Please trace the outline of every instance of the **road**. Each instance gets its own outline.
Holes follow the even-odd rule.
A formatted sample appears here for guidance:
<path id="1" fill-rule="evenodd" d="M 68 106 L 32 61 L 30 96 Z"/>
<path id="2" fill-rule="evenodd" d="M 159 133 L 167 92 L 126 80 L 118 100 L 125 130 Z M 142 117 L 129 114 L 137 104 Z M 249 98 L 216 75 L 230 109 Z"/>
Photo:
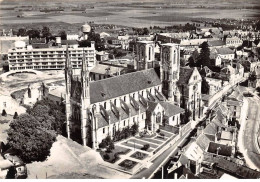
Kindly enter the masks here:
<path id="1" fill-rule="evenodd" d="M 140 179 L 144 178 L 147 179 L 151 177 L 152 177 L 153 173 L 155 172 L 157 168 L 164 165 L 163 163 L 166 163 L 171 155 L 176 154 L 178 150 L 178 146 L 182 146 L 186 141 L 188 139 L 185 139 L 189 136 L 190 132 L 189 130 L 185 135 L 180 138 L 175 144 L 171 146 L 162 154 L 154 160 L 152 165 L 147 169 L 144 169 L 133 176 L 130 178 L 136 179 Z"/>
<path id="2" fill-rule="evenodd" d="M 260 99 L 255 96 L 254 97 L 248 98 L 248 115 L 247 113 L 248 119 L 244 121 L 241 125 L 240 136 L 242 136 L 242 143 L 241 152 L 244 154 L 247 165 L 251 168 L 260 170 L 260 155 L 259 146 L 257 146 L 257 142 L 258 132 L 260 121 Z"/>

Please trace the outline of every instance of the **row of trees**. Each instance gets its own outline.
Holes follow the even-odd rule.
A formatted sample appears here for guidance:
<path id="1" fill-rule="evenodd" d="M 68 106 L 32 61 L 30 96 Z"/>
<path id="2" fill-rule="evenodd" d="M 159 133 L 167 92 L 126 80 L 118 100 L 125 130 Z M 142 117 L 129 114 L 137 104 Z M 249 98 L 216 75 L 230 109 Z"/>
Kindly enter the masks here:
<path id="1" fill-rule="evenodd" d="M 13 149 L 17 151 L 18 155 L 24 162 L 29 163 L 35 161 L 44 161 L 50 153 L 50 149 L 53 143 L 56 139 L 56 134 L 64 134 L 64 130 L 65 114 L 65 105 L 58 105 L 52 101 L 48 100 L 43 100 L 36 103 L 33 108 L 28 109 L 26 113 L 20 115 L 10 123 L 10 128 L 8 132 L 7 144 Z"/>
<path id="2" fill-rule="evenodd" d="M 28 30 L 24 28 L 20 28 L 17 33 L 17 36 L 29 36 L 29 38 L 46 38 L 47 40 L 48 41 L 52 39 L 55 39 L 50 30 L 49 27 L 45 26 L 40 30 L 41 29 L 28 29 Z M 60 30 L 62 31 L 59 31 L 58 36 L 60 36 L 62 40 L 65 40 L 66 39 L 66 35 L 67 35 L 65 31 L 64 30 Z"/>

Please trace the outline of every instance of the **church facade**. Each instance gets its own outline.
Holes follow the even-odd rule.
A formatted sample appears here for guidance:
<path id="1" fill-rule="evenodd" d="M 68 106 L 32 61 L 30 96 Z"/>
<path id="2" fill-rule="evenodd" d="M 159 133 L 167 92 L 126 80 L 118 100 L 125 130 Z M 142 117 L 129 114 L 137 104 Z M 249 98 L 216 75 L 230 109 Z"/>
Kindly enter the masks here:
<path id="1" fill-rule="evenodd" d="M 96 149 L 101 141 L 109 135 L 113 138 L 116 131 L 120 131 L 126 127 L 131 127 L 134 123 L 139 125 L 139 131 L 146 130 L 154 132 L 162 126 L 173 126 L 181 124 L 181 119 L 180 115 L 185 112 L 186 107 L 180 108 L 182 98 L 185 97 L 186 106 L 190 102 L 189 97 L 180 92 L 179 82 L 180 80 L 180 47 L 176 44 L 161 44 L 160 69 L 158 74 L 154 68 L 155 64 L 154 47 L 154 42 L 150 41 L 141 41 L 137 43 L 137 58 L 135 61 L 135 72 L 109 78 L 97 81 L 90 81 L 90 73 L 88 60 L 83 53 L 81 76 L 74 76 L 72 70 L 69 54 L 66 55 L 66 66 L 65 70 L 66 90 L 66 111 L 67 129 L 68 137 L 80 143 L 85 146 L 89 146 Z M 193 85 L 189 82 L 187 86 Z"/>

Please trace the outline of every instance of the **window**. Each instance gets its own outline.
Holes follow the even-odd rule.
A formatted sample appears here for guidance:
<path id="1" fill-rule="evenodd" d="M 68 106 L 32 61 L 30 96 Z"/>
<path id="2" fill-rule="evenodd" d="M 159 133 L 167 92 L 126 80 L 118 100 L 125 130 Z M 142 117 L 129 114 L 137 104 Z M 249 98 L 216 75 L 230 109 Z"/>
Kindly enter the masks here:
<path id="1" fill-rule="evenodd" d="M 114 105 L 116 106 L 116 98 L 114 101 Z"/>
<path id="2" fill-rule="evenodd" d="M 3 102 L 3 105 L 5 109 L 6 107 L 6 102 Z"/>
<path id="3" fill-rule="evenodd" d="M 104 107 L 106 110 L 106 102 L 104 102 Z"/>
<path id="4" fill-rule="evenodd" d="M 103 135 L 105 132 L 105 128 L 103 128 Z"/>
<path id="5" fill-rule="evenodd" d="M 194 76 L 194 80 L 197 80 L 197 76 Z"/>
<path id="6" fill-rule="evenodd" d="M 124 121 L 124 127 L 125 125 L 125 119 Z"/>
<path id="7" fill-rule="evenodd" d="M 133 121 L 135 124 L 135 117 L 133 117 Z"/>
<path id="8" fill-rule="evenodd" d="M 126 101 L 126 97 L 125 95 L 123 99 L 124 101 L 125 103 Z"/>

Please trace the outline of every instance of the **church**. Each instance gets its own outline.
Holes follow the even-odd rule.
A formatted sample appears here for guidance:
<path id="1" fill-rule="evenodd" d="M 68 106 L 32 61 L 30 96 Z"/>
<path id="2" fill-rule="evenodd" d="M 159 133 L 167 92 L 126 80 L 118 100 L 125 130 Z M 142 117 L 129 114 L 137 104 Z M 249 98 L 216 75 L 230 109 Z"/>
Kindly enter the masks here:
<path id="1" fill-rule="evenodd" d="M 67 50 L 65 72 L 66 90 L 66 115 L 67 131 L 68 137 L 84 145 L 97 149 L 104 138 L 111 135 L 112 139 L 116 131 L 121 131 L 126 127 L 131 127 L 134 123 L 138 125 L 140 131 L 148 131 L 152 133 L 156 132 L 161 126 L 176 126 L 181 124 L 181 114 L 185 114 L 185 110 L 189 110 L 194 120 L 201 116 L 201 76 L 196 68 L 180 68 L 180 45 L 170 43 L 160 45 L 160 61 L 155 61 L 155 42 L 151 41 L 142 41 L 137 42 L 136 51 L 137 57 L 134 64 L 135 71 L 121 75 L 96 81 L 91 81 L 90 76 L 89 63 L 83 50 L 82 68 L 80 76 L 74 76 L 69 55 Z"/>

